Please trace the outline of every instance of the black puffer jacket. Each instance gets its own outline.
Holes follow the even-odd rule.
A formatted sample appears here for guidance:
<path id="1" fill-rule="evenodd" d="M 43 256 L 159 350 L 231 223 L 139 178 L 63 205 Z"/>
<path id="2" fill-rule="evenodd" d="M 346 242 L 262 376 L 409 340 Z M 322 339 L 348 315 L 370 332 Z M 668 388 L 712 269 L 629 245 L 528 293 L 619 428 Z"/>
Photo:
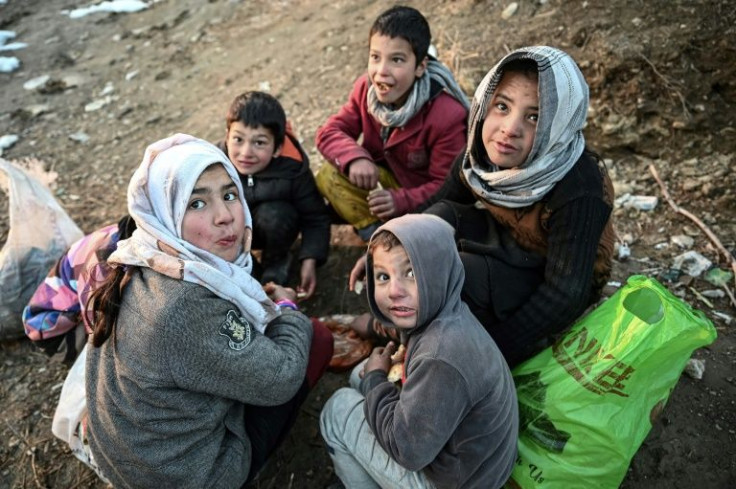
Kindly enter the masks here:
<path id="1" fill-rule="evenodd" d="M 302 155 L 302 161 L 284 156 L 275 157 L 266 168 L 254 175 L 241 175 L 245 199 L 251 211 L 264 202 L 283 201 L 291 203 L 299 213 L 299 228 L 302 238 L 301 246 L 298 257 L 300 261 L 307 258 L 314 258 L 319 266 L 326 261 L 329 249 L 330 227 L 330 218 L 323 198 L 316 187 L 314 176 L 310 168 L 308 157 L 295 137 L 288 133 L 284 136 L 289 139 Z M 216 145 L 227 155 L 226 141 L 220 141 Z"/>

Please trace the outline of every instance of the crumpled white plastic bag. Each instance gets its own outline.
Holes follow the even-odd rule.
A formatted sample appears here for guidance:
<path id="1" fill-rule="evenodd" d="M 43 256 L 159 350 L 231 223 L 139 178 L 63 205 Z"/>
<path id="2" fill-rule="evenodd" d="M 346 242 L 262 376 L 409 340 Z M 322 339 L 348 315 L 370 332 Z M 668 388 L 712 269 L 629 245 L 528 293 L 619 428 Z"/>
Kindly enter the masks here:
<path id="1" fill-rule="evenodd" d="M 25 165 L 0 158 L 0 187 L 9 199 L 9 231 L 7 240 L 0 252 L 0 340 L 19 338 L 24 335 L 21 314 L 36 289 L 46 276 L 54 263 L 73 243 L 82 237 L 83 233 L 55 199 L 46 185 L 53 176 L 42 171 L 42 163 L 37 160 L 25 160 Z M 39 178 L 46 180 L 43 184 Z"/>
<path id="2" fill-rule="evenodd" d="M 72 366 L 64 382 L 57 407 L 52 422 L 52 431 L 54 435 L 68 444 L 74 456 L 91 468 L 104 482 L 109 483 L 97 465 L 86 438 L 86 420 L 87 416 L 86 391 L 86 379 L 85 366 L 88 345 L 85 345 Z"/>

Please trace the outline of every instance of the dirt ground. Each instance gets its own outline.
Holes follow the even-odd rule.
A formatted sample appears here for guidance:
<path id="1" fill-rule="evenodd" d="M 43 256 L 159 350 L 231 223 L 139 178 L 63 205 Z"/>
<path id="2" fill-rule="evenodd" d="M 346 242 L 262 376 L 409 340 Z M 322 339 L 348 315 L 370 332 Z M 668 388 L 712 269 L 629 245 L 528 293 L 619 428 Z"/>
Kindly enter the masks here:
<path id="1" fill-rule="evenodd" d="M 648 166 L 654 165 L 674 200 L 700 220 L 733 256 L 736 251 L 736 177 L 732 171 L 736 149 L 736 10 L 730 0 L 572 1 L 523 1 L 510 19 L 501 16 L 509 1 L 460 0 L 413 2 L 428 17 L 441 59 L 451 67 L 469 95 L 484 74 L 508 50 L 530 44 L 550 44 L 568 51 L 580 65 L 591 87 L 591 106 L 586 141 L 606 159 L 619 195 L 659 196 L 659 204 L 650 212 L 620 205 L 615 211 L 617 233 L 630 248 L 631 257 L 616 262 L 613 280 L 623 283 L 630 274 L 642 273 L 659 278 L 675 293 L 707 314 L 718 330 L 718 341 L 693 355 L 707 363 L 702 380 L 682 376 L 663 412 L 633 460 L 622 488 L 736 488 L 736 310 L 727 296 L 702 295 L 715 287 L 701 278 L 684 275 L 667 281 L 684 236 L 692 238 L 691 248 L 726 270 L 729 265 L 700 227 L 668 206 Z M 157 0 L 147 10 L 129 14 L 98 13 L 75 19 L 61 12 L 88 4 L 71 0 L 9 0 L 0 4 L 0 30 L 11 30 L 28 48 L 0 54 L 20 58 L 20 69 L 0 76 L 0 135 L 18 135 L 18 142 L 3 151 L 6 160 L 35 156 L 58 174 L 54 194 L 85 233 L 114 221 L 125 212 L 125 188 L 148 143 L 179 131 L 215 141 L 224 135 L 224 113 L 232 97 L 246 89 L 265 89 L 280 98 L 316 169 L 322 164 L 314 146 L 314 131 L 345 101 L 353 80 L 365 69 L 368 31 L 372 20 L 391 2 L 360 0 L 284 0 L 265 2 L 250 0 Z M 66 370 L 21 340 L 0 342 L 0 488 L 98 488 L 105 487 L 50 433 L 51 420 Z M 329 374 L 309 397 L 293 433 L 255 486 L 262 488 L 322 488 L 335 478 L 317 428 L 318 411 L 332 391 L 346 382 L 345 374 Z M 319 273 L 319 293 L 303 307 L 308 314 L 359 313 L 366 309 L 365 299 L 345 290 L 349 269 L 362 250 L 349 229 L 335 228 L 331 258 Z M 0 244 L 8 238 L 7 197 L 0 202 Z M 24 82 L 46 74 L 51 80 L 39 89 L 23 89 Z"/>

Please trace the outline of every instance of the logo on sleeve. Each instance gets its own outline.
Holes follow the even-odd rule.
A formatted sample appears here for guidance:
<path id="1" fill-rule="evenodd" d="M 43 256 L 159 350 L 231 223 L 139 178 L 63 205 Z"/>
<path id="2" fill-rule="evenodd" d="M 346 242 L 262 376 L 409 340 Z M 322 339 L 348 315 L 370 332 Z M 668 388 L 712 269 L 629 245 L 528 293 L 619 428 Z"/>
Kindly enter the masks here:
<path id="1" fill-rule="evenodd" d="M 233 309 L 228 312 L 225 320 L 220 327 L 219 334 L 227 337 L 230 348 L 237 351 L 244 349 L 251 342 L 251 325 L 246 319 L 238 315 Z"/>

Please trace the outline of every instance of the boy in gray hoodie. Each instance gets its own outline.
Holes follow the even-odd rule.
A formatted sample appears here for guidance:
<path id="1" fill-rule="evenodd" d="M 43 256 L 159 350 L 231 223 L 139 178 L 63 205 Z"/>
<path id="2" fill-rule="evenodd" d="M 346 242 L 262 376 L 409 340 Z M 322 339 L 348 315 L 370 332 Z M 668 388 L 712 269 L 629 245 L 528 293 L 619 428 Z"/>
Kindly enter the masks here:
<path id="1" fill-rule="evenodd" d="M 351 388 L 340 388 L 326 403 L 320 418 L 321 430 L 339 478 L 349 488 L 399 487 L 404 488 L 492 488 L 502 486 L 510 475 L 516 456 L 518 417 L 516 394 L 509 369 L 497 346 L 460 298 L 464 277 L 464 270 L 454 242 L 452 228 L 442 220 L 432 215 L 406 215 L 387 222 L 375 232 L 369 244 L 366 276 L 370 310 L 382 324 L 399 329 L 406 349 L 401 386 L 390 382 L 387 376 L 396 347 L 393 342 L 375 349 L 368 360 L 357 367 L 351 379 Z"/>

